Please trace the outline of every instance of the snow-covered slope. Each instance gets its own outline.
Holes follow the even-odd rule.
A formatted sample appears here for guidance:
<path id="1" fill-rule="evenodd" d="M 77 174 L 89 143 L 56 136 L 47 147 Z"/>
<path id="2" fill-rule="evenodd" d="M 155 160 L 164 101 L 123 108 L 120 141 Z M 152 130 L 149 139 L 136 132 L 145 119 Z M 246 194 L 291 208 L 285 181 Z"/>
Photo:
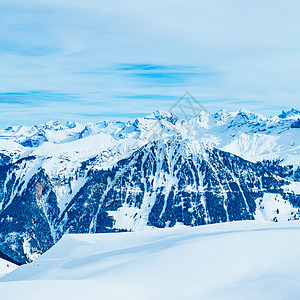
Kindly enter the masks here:
<path id="1" fill-rule="evenodd" d="M 16 269 L 18 266 L 13 263 L 1 258 L 0 259 L 0 278 L 5 275 Z"/>
<path id="2" fill-rule="evenodd" d="M 300 292 L 300 244 L 299 240 L 300 222 L 278 223 L 265 223 L 245 221 L 201 226 L 196 228 L 155 229 L 142 232 L 80 235 L 67 235 L 51 249 L 32 263 L 21 267 L 0 279 L 1 298 L 9 300 L 22 299 L 27 300 L 80 299 L 132 299 L 145 300 L 176 299 L 237 300 L 258 299 L 269 300 L 298 299 Z"/>
<path id="3" fill-rule="evenodd" d="M 300 111 L 292 109 L 291 111 L 282 113 L 278 116 L 267 118 L 257 114 L 243 110 L 234 113 L 230 113 L 222 110 L 217 113 L 204 116 L 200 115 L 193 120 L 193 127 L 196 137 L 209 143 L 214 146 L 242 157 L 250 161 L 282 159 L 284 165 L 292 164 L 298 167 L 300 164 L 300 139 L 299 128 L 297 128 L 297 120 L 300 119 Z"/>

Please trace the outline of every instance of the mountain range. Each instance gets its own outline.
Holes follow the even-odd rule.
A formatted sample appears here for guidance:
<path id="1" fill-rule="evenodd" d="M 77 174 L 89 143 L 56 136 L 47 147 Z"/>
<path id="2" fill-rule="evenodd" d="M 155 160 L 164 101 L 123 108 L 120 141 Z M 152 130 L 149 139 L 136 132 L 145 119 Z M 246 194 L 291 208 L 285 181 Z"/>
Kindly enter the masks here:
<path id="1" fill-rule="evenodd" d="M 23 264 L 32 261 L 54 245 L 67 233 L 101 233 L 127 231 L 139 231 L 152 226 L 162 228 L 184 225 L 191 226 L 241 220 L 258 220 L 279 221 L 298 220 L 300 215 L 300 110 L 292 110 L 267 118 L 259 114 L 242 110 L 235 112 L 220 111 L 213 114 L 202 111 L 189 120 L 180 120 L 170 112 L 156 111 L 150 115 L 128 122 L 103 122 L 85 124 L 52 122 L 30 126 L 13 126 L 0 131 L 0 251 L 17 263 Z"/>

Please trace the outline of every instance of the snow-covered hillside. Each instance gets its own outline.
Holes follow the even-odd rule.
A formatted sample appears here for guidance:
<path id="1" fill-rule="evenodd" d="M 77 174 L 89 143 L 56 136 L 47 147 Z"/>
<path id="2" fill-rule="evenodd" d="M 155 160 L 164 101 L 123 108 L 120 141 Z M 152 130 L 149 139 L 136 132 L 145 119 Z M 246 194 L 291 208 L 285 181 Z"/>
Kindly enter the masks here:
<path id="1" fill-rule="evenodd" d="M 201 226 L 192 228 L 178 227 L 170 229 L 159 229 L 130 233 L 99 234 L 81 235 L 66 235 L 51 249 L 32 263 L 21 267 L 0 279 L 0 289 L 3 299 L 45 300 L 62 299 L 66 300 L 99 299 L 117 300 L 122 299 L 154 300 L 167 299 L 245 300 L 249 299 L 268 300 L 298 299 L 300 292 L 300 244 L 299 240 L 300 222 L 278 223 L 265 223 L 244 221 Z"/>
<path id="2" fill-rule="evenodd" d="M 0 259 L 0 277 L 3 276 L 16 269 L 18 266 L 13 263 L 1 258 Z"/>

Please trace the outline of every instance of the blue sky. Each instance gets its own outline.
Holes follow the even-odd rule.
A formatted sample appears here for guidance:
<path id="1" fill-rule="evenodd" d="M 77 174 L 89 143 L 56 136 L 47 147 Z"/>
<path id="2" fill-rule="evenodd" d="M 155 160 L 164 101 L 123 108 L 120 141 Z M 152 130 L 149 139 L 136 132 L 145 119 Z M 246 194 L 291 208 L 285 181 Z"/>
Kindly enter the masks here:
<path id="1" fill-rule="evenodd" d="M 229 0 L 192 1 L 164 0 L 140 1 L 52 0 L 0 1 L 0 128 L 13 125 L 40 123 L 50 120 L 89 122 L 105 119 L 115 119 L 124 120 L 145 115 L 157 109 L 167 109 L 188 90 L 209 111 L 216 111 L 222 108 L 229 110 L 248 109 L 268 115 L 279 113 L 280 109 L 299 108 L 300 88 L 299 82 L 300 60 L 300 2 L 295 0 L 276 1 L 258 0 L 249 1 Z"/>

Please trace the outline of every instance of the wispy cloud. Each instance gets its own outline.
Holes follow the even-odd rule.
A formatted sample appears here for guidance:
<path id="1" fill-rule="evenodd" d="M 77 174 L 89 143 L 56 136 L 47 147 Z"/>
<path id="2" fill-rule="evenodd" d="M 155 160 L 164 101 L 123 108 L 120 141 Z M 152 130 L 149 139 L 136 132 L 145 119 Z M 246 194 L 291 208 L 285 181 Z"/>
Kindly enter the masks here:
<path id="1" fill-rule="evenodd" d="M 135 94 L 133 95 L 128 94 L 124 95 L 117 95 L 116 98 L 123 99 L 143 100 L 157 100 L 162 101 L 160 100 L 169 101 L 174 101 L 178 100 L 178 95 L 172 95 L 154 94 Z"/>
<path id="2" fill-rule="evenodd" d="M 39 106 L 53 103 L 54 106 L 56 103 L 60 103 L 61 101 L 66 102 L 71 102 L 76 101 L 77 97 L 74 95 L 59 93 L 50 92 L 44 91 L 33 91 L 29 92 L 14 92 L 0 93 L 0 104 L 20 104 L 26 106 Z"/>
<path id="3" fill-rule="evenodd" d="M 122 118 L 148 113 L 155 109 L 166 109 L 187 90 L 203 102 L 208 110 L 248 108 L 267 113 L 273 113 L 274 109 L 299 106 L 300 88 L 298 81 L 300 64 L 299 16 L 300 12 L 300 1 L 292 0 L 271 2 L 267 0 L 256 0 L 249 2 L 235 0 L 213 1 L 191 0 L 183 2 L 179 0 L 128 1 L 114 0 L 107 2 L 92 0 L 81 1 L 61 0 L 46 1 L 32 0 L 25 1 L 11 0 L 0 4 L 0 128 L 9 123 L 26 123 L 51 119 L 76 119 L 84 121 L 95 121 L 99 118 Z"/>
<path id="4" fill-rule="evenodd" d="M 186 68 L 187 67 L 177 66 L 169 66 L 163 65 L 145 64 L 132 64 L 134 63 L 128 64 L 130 63 L 124 64 L 125 63 L 121 64 L 118 64 L 120 65 L 116 67 L 116 70 L 123 71 L 137 71 L 137 70 L 141 71 L 145 71 L 162 70 L 162 71 L 171 70 L 175 68 L 178 69 Z"/>
<path id="5" fill-rule="evenodd" d="M 6 40 L 2 39 L 1 41 L 0 39 L 0 49 L 1 53 L 6 54 L 13 54 L 23 56 L 46 56 L 55 52 L 57 49 L 53 47 L 40 45 L 33 45 L 29 43 L 27 44 L 14 41 L 10 40 Z"/>
<path id="6" fill-rule="evenodd" d="M 153 87 L 154 86 L 166 86 L 170 87 L 176 85 L 181 85 L 182 86 L 194 84 L 195 81 L 206 80 L 211 77 L 217 75 L 210 70 L 202 70 L 198 67 L 193 66 L 175 65 L 165 65 L 143 64 L 120 64 L 116 69 L 116 71 L 120 72 L 122 76 L 130 77 L 137 82 L 141 83 L 141 84 Z"/>

